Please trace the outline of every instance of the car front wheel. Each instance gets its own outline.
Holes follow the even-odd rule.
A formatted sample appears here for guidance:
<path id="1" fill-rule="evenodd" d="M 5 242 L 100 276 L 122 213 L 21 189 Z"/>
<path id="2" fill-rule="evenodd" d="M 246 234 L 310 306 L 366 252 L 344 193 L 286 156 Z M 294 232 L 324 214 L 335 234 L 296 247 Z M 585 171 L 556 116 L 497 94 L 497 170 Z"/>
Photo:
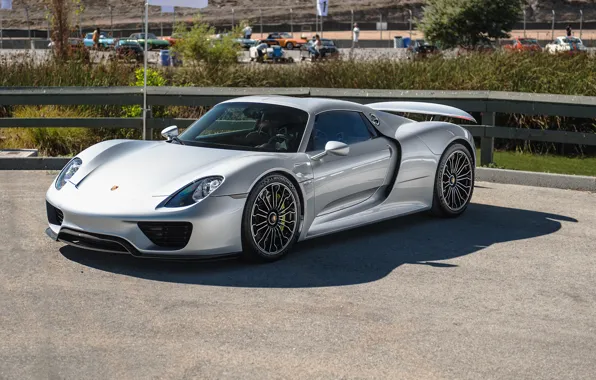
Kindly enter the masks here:
<path id="1" fill-rule="evenodd" d="M 286 45 L 286 49 L 288 50 L 292 50 L 294 47 L 293 43 L 292 42 L 288 42 Z"/>
<path id="2" fill-rule="evenodd" d="M 277 260 L 284 256 L 291 248 L 297 239 L 301 217 L 301 209 L 300 200 L 297 190 L 291 181 L 284 176 L 274 174 L 266 177 L 259 182 L 249 194 L 243 215 L 242 226 L 243 256 L 249 259 L 268 262 Z"/>

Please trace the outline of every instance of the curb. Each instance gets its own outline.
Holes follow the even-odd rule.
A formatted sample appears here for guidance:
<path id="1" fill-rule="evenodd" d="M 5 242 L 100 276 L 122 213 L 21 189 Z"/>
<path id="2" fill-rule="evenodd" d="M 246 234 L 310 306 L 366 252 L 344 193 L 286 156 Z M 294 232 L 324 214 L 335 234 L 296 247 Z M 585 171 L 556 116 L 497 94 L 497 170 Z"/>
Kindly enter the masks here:
<path id="1" fill-rule="evenodd" d="M 567 175 L 547 173 L 521 171 L 501 169 L 483 168 L 479 166 L 476 170 L 476 180 L 479 181 L 528 186 L 554 188 L 570 190 L 589 191 L 596 192 L 596 177 L 572 175 Z"/>
<path id="2" fill-rule="evenodd" d="M 0 158 L 0 170 L 61 170 L 72 158 L 37 157 L 28 157 L 26 158 Z"/>

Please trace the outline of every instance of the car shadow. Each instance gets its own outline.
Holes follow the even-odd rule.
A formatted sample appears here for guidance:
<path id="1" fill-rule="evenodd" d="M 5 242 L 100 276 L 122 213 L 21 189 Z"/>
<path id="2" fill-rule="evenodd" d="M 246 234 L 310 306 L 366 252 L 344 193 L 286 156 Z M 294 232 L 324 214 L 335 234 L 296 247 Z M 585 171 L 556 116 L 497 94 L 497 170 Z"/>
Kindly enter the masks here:
<path id="1" fill-rule="evenodd" d="M 60 252 L 68 259 L 90 267 L 109 272 L 158 281 L 217 286 L 283 288 L 323 287 L 359 284 L 379 280 L 403 264 L 416 264 L 448 269 L 458 266 L 444 261 L 475 253 L 493 244 L 538 237 L 554 233 L 561 228 L 561 221 L 578 222 L 569 217 L 525 210 L 472 203 L 461 217 L 454 219 L 439 219 L 423 214 L 403 217 L 299 243 L 288 256 L 277 262 L 266 264 L 247 264 L 239 260 L 231 260 L 215 262 L 180 262 L 137 259 L 131 256 L 88 251 L 69 246 L 61 247 Z"/>

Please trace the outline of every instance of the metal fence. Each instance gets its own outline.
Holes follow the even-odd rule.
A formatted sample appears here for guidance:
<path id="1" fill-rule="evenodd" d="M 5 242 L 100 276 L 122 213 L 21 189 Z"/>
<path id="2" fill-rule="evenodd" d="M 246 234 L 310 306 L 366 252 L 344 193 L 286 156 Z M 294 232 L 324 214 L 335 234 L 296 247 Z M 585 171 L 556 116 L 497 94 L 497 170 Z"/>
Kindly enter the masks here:
<path id="1" fill-rule="evenodd" d="M 471 112 L 481 113 L 480 125 L 462 125 L 481 141 L 481 164 L 486 165 L 493 162 L 494 138 L 596 146 L 596 134 L 495 126 L 495 115 L 499 113 L 512 114 L 564 116 L 582 118 L 596 118 L 596 97 L 480 91 L 425 91 L 301 88 L 203 88 L 181 87 L 148 87 L 147 100 L 149 106 L 213 106 L 222 101 L 246 95 L 284 95 L 289 96 L 334 98 L 352 101 L 364 104 L 375 102 L 397 100 L 421 101 L 450 105 Z M 13 105 L 142 105 L 142 87 L 49 87 L 45 88 L 0 88 L 0 105 L 8 106 Z M 142 129 L 142 118 L 0 118 L 0 128 L 21 127 L 28 128 L 37 127 L 129 128 Z M 189 119 L 155 119 L 148 119 L 146 136 L 152 136 L 152 131 L 174 124 L 184 128 L 194 121 Z M 35 168 L 59 168 L 63 161 L 53 164 L 47 159 L 36 159 Z M 0 169 L 17 169 L 16 159 L 0 159 Z"/>
<path id="2" fill-rule="evenodd" d="M 239 25 L 244 20 L 248 20 L 252 26 L 254 33 L 266 33 L 274 31 L 288 31 L 292 32 L 311 31 L 315 32 L 326 31 L 350 31 L 356 21 L 362 31 L 378 31 L 380 40 L 391 39 L 391 34 L 383 31 L 415 31 L 417 24 L 423 13 L 421 7 L 397 6 L 380 8 L 369 6 L 348 8 L 344 6 L 330 5 L 328 17 L 316 17 L 315 4 L 310 4 L 287 4 L 265 7 L 242 7 L 226 6 L 209 7 L 202 11 L 208 16 L 207 20 L 220 31 Z M 527 37 L 543 40 L 553 40 L 557 31 L 563 35 L 567 24 L 573 28 L 575 36 L 582 38 L 585 31 L 596 31 L 596 20 L 585 21 L 583 10 L 568 11 L 559 15 L 553 10 L 541 14 L 542 22 L 530 21 L 525 10 L 520 16 L 519 22 L 514 25 L 513 29 L 522 31 L 531 30 Z M 41 38 L 48 39 L 51 27 L 46 8 L 29 8 L 25 5 L 8 12 L 0 13 L 0 17 L 26 20 L 28 28 L 0 30 L 0 39 L 26 38 L 30 39 Z M 139 8 L 138 22 L 131 22 L 128 14 L 125 23 L 120 21 L 122 17 L 112 6 L 108 6 L 104 18 L 109 21 L 109 25 L 96 25 L 87 19 L 97 18 L 84 10 L 77 13 L 71 22 L 78 27 L 80 35 L 93 31 L 96 26 L 100 26 L 114 37 L 125 37 L 142 29 L 143 19 Z M 174 24 L 178 21 L 189 21 L 192 14 L 179 10 L 175 13 L 162 14 L 158 17 L 156 12 L 152 12 L 149 19 L 151 31 L 158 35 L 171 35 Z M 36 27 L 31 29 L 33 22 Z"/>

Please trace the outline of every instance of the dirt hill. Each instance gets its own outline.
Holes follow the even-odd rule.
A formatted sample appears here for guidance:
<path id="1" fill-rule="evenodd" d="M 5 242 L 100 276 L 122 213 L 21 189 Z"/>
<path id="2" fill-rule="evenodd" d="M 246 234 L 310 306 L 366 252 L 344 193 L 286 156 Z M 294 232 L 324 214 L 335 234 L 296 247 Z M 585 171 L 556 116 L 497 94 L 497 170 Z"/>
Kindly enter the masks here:
<path id="1" fill-rule="evenodd" d="M 263 24 L 289 23 L 291 15 L 295 23 L 314 22 L 315 0 L 278 0 L 274 1 L 258 0 L 209 0 L 209 7 L 201 11 L 205 19 L 214 24 L 231 24 L 233 16 L 236 23 L 244 19 L 250 19 L 253 24 L 258 24 L 262 12 Z M 328 21 L 350 21 L 352 8 L 357 21 L 367 21 L 378 20 L 380 11 L 385 21 L 394 22 L 405 22 L 408 17 L 407 9 L 411 9 L 415 17 L 421 17 L 424 0 L 330 0 Z M 73 24 L 78 24 L 80 19 L 82 26 L 110 26 L 110 5 L 112 8 L 114 28 L 122 26 L 141 25 L 144 0 L 109 0 L 99 1 L 81 0 L 84 8 L 80 18 L 73 14 Z M 555 9 L 557 21 L 575 22 L 579 20 L 579 10 L 584 10 L 584 21 L 596 20 L 596 0 L 528 0 L 527 20 L 540 22 L 551 21 L 551 10 Z M 47 12 L 44 8 L 48 0 L 13 0 L 13 11 L 1 11 L 4 21 L 4 28 L 26 28 L 26 18 L 25 7 L 28 7 L 32 27 L 45 29 Z M 150 22 L 172 22 L 173 14 L 160 15 L 160 8 L 152 6 L 150 10 Z M 190 19 L 197 11 L 193 9 L 177 8 L 176 19 Z"/>

